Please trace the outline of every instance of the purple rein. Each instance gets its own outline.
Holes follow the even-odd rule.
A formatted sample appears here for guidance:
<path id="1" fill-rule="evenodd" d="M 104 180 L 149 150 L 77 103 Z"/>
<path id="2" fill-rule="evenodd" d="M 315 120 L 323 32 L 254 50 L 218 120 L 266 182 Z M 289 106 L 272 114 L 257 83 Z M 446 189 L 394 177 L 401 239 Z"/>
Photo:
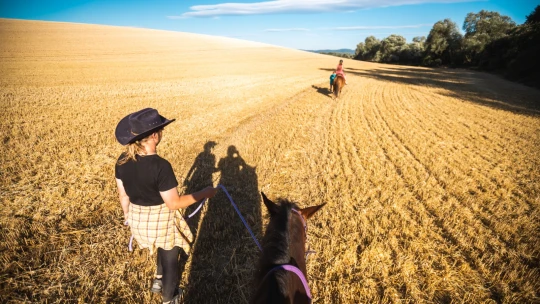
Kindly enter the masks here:
<path id="1" fill-rule="evenodd" d="M 238 208 L 234 202 L 232 198 L 228 192 L 225 188 L 225 187 L 220 184 L 217 186 L 220 187 L 224 192 L 227 196 L 231 203 L 233 207 L 237 213 L 253 239 L 260 250 L 262 253 L 262 247 L 256 238 L 249 225 L 243 217 L 240 212 Z M 200 210 L 207 200 L 208 199 L 204 199 L 201 203 L 196 209 L 196 210 L 189 215 L 188 218 L 190 218 L 200 211 Z"/>

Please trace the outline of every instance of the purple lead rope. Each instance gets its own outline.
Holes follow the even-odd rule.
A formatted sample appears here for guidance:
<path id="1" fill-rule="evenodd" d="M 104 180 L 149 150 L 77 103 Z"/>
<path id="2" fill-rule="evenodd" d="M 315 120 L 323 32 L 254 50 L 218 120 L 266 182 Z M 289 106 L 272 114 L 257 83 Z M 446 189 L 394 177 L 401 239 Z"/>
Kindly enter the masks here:
<path id="1" fill-rule="evenodd" d="M 234 202 L 232 198 L 224 186 L 220 184 L 219 183 L 217 187 L 221 188 L 227 196 L 233 207 L 242 221 L 245 227 L 246 227 L 250 234 L 253 239 L 260 250 L 262 253 L 262 247 L 255 236 L 251 229 L 249 225 L 241 214 L 237 206 Z M 206 201 L 206 199 L 204 199 L 199 205 L 194 212 L 193 212 L 187 217 L 190 218 L 200 211 Z"/>
<path id="2" fill-rule="evenodd" d="M 197 210 L 193 211 L 189 216 L 188 214 L 188 218 L 189 218 L 193 217 L 196 213 L 200 211 L 200 210 L 207 200 L 207 198 L 205 198 L 196 209 Z"/>
<path id="3" fill-rule="evenodd" d="M 253 239 L 260 250 L 262 253 L 262 247 L 255 236 L 250 227 L 243 217 L 240 212 L 229 193 L 228 192 L 223 185 L 219 184 L 218 187 L 220 187 L 225 193 L 229 199 L 232 205 L 250 234 Z"/>

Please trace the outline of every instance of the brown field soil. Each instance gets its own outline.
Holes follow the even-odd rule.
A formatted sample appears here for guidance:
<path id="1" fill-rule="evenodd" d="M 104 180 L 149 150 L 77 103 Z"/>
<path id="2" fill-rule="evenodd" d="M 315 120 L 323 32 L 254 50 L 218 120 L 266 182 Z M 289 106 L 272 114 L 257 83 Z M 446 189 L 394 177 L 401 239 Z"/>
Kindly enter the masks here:
<path id="1" fill-rule="evenodd" d="M 451 303 L 530 303 L 540 301 L 540 148 L 540 91 L 489 75 L 465 70 L 433 69 L 344 61 L 349 83 L 338 100 L 332 100 L 328 91 L 328 77 L 340 58 L 226 38 L 132 28 L 0 19 L 0 302 L 159 303 L 161 297 L 148 292 L 156 261 L 144 250 L 126 251 L 130 233 L 124 222 L 114 180 L 114 163 L 123 149 L 114 138 L 115 125 L 125 115 L 145 107 L 156 107 L 164 116 L 178 120 L 166 128 L 158 152 L 172 163 L 182 192 L 198 190 L 209 180 L 226 186 L 260 239 L 269 218 L 258 193 L 263 190 L 271 199 L 288 198 L 302 207 L 324 203 L 328 205 L 308 222 L 310 246 L 318 252 L 308 260 L 308 277 L 315 303 Z M 252 293 L 251 280 L 259 252 L 225 196 L 221 192 L 208 202 L 200 216 L 188 221 L 198 234 L 190 257 L 183 263 L 182 285 L 185 289 L 187 303 L 246 303 Z M 232 145 L 244 162 L 226 156 Z M 218 143 L 212 152 L 201 154 L 209 141 Z M 186 178 L 193 165 L 198 169 L 198 178 Z"/>

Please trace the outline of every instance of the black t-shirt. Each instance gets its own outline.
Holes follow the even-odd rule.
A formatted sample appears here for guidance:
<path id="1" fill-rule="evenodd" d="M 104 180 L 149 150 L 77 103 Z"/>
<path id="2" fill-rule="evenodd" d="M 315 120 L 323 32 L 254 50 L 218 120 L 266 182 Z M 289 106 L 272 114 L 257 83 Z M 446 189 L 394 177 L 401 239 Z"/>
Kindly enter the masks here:
<path id="1" fill-rule="evenodd" d="M 179 186 L 170 163 L 156 154 L 152 155 L 142 156 L 137 155 L 137 161 L 130 161 L 121 165 L 116 164 L 115 169 L 115 174 L 116 178 L 122 180 L 123 185 L 131 203 L 138 205 L 147 206 L 162 205 L 164 202 L 160 195 L 160 191 L 166 191 Z M 125 154 L 122 154 L 119 159 L 123 158 Z"/>

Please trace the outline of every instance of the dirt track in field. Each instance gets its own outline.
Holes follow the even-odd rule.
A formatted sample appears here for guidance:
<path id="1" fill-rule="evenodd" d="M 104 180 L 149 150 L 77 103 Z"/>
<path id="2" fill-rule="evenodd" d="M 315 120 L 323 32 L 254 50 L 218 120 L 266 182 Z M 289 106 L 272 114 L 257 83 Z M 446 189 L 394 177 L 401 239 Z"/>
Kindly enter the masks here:
<path id="1" fill-rule="evenodd" d="M 225 185 L 261 239 L 268 219 L 258 192 L 263 191 L 272 199 L 280 197 L 296 201 L 301 207 L 328 203 L 308 224 L 311 248 L 318 252 L 308 260 L 308 277 L 315 303 L 428 302 L 536 302 L 540 296 L 539 252 L 540 158 L 540 91 L 489 75 L 470 71 L 385 65 L 345 60 L 348 83 L 341 98 L 333 101 L 328 92 L 328 78 L 339 58 L 226 38 L 140 29 L 0 19 L 0 148 L 0 290 L 0 302 L 88 302 L 158 303 L 161 299 L 148 291 L 155 261 L 145 250 L 126 251 L 130 230 L 124 227 L 114 181 L 114 163 L 122 150 L 113 135 L 117 122 L 127 114 L 145 107 L 156 107 L 165 117 L 178 119 L 166 129 L 158 153 L 171 162 L 183 192 L 195 191 L 209 183 Z M 258 252 L 223 193 L 217 195 L 190 224 L 198 235 L 191 255 L 183 265 L 182 285 L 186 291 L 186 303 L 246 303 L 253 291 L 250 284 Z M 205 143 L 216 142 L 214 150 L 204 153 Z M 241 159 L 228 157 L 227 151 L 236 150 Z M 196 178 L 187 177 L 191 168 L 197 168 Z"/>

